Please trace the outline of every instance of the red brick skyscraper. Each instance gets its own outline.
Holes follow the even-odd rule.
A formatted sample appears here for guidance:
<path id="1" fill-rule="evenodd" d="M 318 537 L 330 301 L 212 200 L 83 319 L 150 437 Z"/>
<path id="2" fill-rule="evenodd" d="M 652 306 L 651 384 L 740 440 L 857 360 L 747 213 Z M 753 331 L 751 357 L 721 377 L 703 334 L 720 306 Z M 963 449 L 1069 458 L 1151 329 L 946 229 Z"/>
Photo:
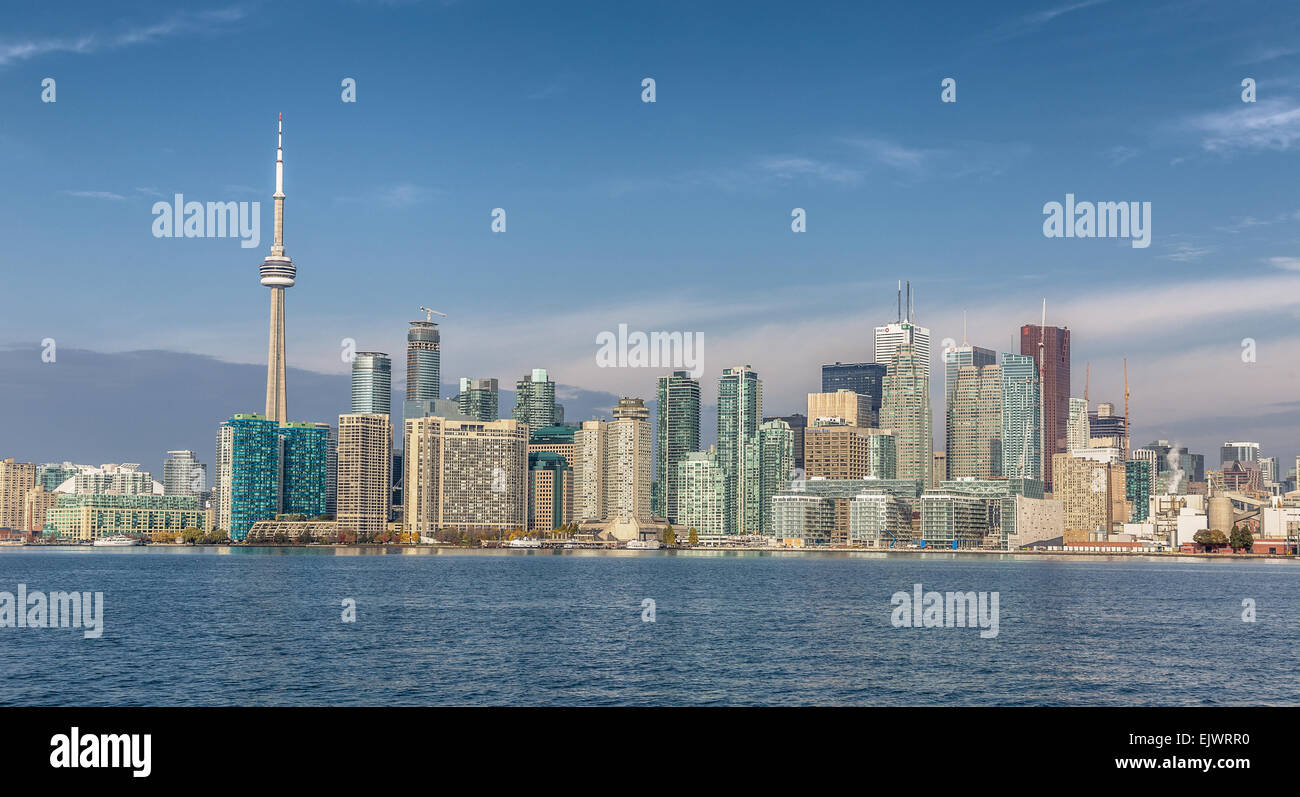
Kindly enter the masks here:
<path id="1" fill-rule="evenodd" d="M 1027 324 L 1020 328 L 1020 354 L 1034 357 L 1043 375 L 1043 433 L 1044 437 L 1043 454 L 1044 459 L 1043 470 L 1046 489 L 1052 489 L 1052 454 L 1066 452 L 1066 432 L 1070 391 L 1070 332 L 1068 328 Z M 1040 333 L 1042 346 L 1044 363 L 1039 358 Z"/>

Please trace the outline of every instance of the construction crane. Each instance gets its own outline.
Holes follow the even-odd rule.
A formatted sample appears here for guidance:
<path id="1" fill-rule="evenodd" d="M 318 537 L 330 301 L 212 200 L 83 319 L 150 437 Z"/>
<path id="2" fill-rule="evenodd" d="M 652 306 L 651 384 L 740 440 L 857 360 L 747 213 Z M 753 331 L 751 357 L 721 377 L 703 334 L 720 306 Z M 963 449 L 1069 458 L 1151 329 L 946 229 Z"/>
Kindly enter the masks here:
<path id="1" fill-rule="evenodd" d="M 446 314 L 427 307 L 421 306 L 419 310 L 426 313 L 426 322 L 432 323 L 432 315 L 435 314 L 445 318 Z"/>

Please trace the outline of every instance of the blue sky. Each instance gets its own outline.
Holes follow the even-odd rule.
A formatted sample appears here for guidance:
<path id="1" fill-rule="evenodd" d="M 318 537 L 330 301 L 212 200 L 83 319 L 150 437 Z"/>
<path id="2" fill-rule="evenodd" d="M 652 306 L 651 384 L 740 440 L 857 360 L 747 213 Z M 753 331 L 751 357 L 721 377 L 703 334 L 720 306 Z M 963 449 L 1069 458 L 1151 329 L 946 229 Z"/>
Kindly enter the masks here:
<path id="1" fill-rule="evenodd" d="M 0 36 L 0 227 L 5 293 L 0 342 L 39 355 L 39 341 L 106 353 L 162 349 L 239 363 L 265 363 L 268 297 L 256 274 L 269 242 L 276 113 L 286 115 L 286 243 L 300 276 L 287 298 L 290 366 L 341 374 L 340 340 L 400 355 L 405 326 L 422 303 L 444 311 L 444 376 L 497 376 L 504 384 L 539 366 L 573 388 L 652 397 L 655 371 L 596 368 L 594 336 L 617 327 L 703 332 L 707 396 L 724 366 L 751 362 L 764 378 L 768 414 L 799 410 L 824 361 L 870 359 L 871 327 L 893 319 L 896 279 L 912 280 L 918 317 L 938 340 L 959 337 L 966 310 L 970 342 L 1004 351 L 1046 297 L 1050 321 L 1074 329 L 1076 393 L 1082 393 L 1084 361 L 1092 362 L 1094 400 L 1121 401 L 1121 358 L 1128 357 L 1138 438 L 1171 437 L 1208 452 L 1224 439 L 1259 439 L 1267 453 L 1291 459 L 1300 448 L 1297 424 L 1300 201 L 1294 188 L 1300 132 L 1300 17 L 1289 2 L 1105 2 L 862 4 L 418 2 L 200 3 L 180 12 L 168 3 L 56 3 L 24 8 Z M 255 250 L 228 239 L 154 239 L 151 204 L 178 192 L 195 201 L 262 201 L 263 243 Z M 1042 237 L 1042 206 L 1069 193 L 1088 200 L 1152 202 L 1152 244 Z M 28 459 L 74 459 L 85 435 L 61 436 L 54 419 L 36 417 L 50 443 Z M 199 417 L 171 447 L 206 446 L 221 418 Z M 940 80 L 957 79 L 957 103 L 940 103 Z M 791 208 L 807 209 L 808 232 L 790 232 Z M 357 103 L 340 102 L 341 79 L 357 80 Z M 640 102 L 642 78 L 657 80 L 657 103 Z M 507 210 L 507 233 L 490 232 L 490 211 Z M 57 102 L 39 101 L 44 77 L 57 80 Z M 1257 103 L 1240 101 L 1244 77 L 1257 80 Z M 1244 337 L 1257 341 L 1257 362 L 1240 362 Z M 259 410 L 257 392 L 228 402 Z"/>

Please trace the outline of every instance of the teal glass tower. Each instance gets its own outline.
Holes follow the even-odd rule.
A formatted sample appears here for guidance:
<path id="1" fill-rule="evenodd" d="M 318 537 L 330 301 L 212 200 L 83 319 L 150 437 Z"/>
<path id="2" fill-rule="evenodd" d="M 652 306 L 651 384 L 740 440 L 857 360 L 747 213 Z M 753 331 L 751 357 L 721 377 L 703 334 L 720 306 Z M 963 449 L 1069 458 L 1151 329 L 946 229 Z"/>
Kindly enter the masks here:
<path id="1" fill-rule="evenodd" d="M 243 541 L 256 521 L 274 519 L 279 507 L 279 425 L 259 414 L 238 414 L 220 426 L 217 444 L 217 526 L 229 531 L 232 541 Z"/>
<path id="2" fill-rule="evenodd" d="M 328 472 L 328 427 L 310 423 L 286 423 L 277 430 L 279 437 L 279 479 L 280 485 L 279 514 L 301 514 L 313 519 L 325 514 Z"/>
<path id="3" fill-rule="evenodd" d="M 675 467 L 688 453 L 698 451 L 700 446 L 700 384 L 686 371 L 676 371 L 669 375 L 659 377 L 657 386 L 655 479 L 652 491 L 652 514 L 666 518 L 673 523 L 678 523 L 678 507 L 677 484 L 674 472 Z"/>

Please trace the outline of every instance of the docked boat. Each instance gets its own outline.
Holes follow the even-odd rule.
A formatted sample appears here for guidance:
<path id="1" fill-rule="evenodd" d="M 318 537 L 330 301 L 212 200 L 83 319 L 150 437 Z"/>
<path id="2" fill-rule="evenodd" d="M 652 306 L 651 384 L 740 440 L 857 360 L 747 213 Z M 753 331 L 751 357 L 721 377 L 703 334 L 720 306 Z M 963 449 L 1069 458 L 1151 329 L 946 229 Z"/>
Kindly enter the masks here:
<path id="1" fill-rule="evenodd" d="M 15 546 L 23 546 L 29 543 L 23 539 L 4 539 L 0 541 L 0 546 L 8 547 Z"/>
<path id="2" fill-rule="evenodd" d="M 139 546 L 143 544 L 140 539 L 121 534 L 98 538 L 91 544 L 95 547 L 110 547 L 133 546 Z"/>
<path id="3" fill-rule="evenodd" d="M 662 543 L 657 540 L 633 540 L 626 543 L 626 548 L 632 550 L 656 550 L 662 548 Z"/>
<path id="4" fill-rule="evenodd" d="M 505 547 L 514 548 L 542 548 L 542 541 L 535 539 L 515 539 L 507 542 Z"/>

